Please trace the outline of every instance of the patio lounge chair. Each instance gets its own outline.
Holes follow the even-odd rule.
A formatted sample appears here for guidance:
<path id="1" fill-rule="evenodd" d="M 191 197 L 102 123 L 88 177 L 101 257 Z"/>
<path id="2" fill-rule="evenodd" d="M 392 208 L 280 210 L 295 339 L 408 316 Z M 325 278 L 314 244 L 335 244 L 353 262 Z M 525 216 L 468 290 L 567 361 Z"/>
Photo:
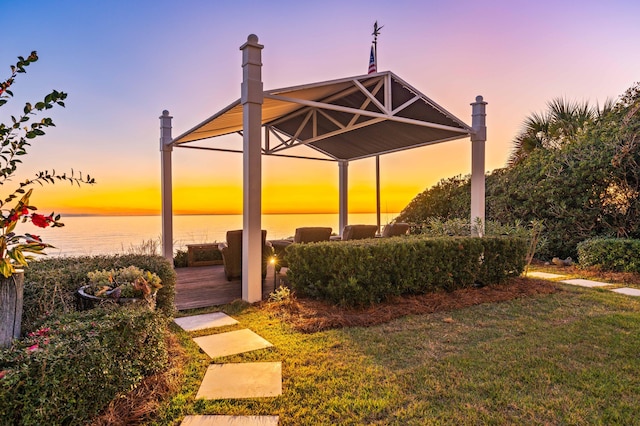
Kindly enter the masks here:
<path id="1" fill-rule="evenodd" d="M 377 229 L 377 225 L 348 225 L 344 227 L 341 240 L 342 239 L 343 241 L 352 240 L 370 238 L 374 238 L 376 234 Z"/>
<path id="2" fill-rule="evenodd" d="M 405 235 L 409 232 L 410 226 L 408 223 L 390 223 L 385 226 L 382 233 L 382 237 L 389 237 Z"/>
<path id="3" fill-rule="evenodd" d="M 226 238 L 226 243 L 219 243 L 219 249 L 223 258 L 225 274 L 228 281 L 242 277 L 242 230 L 227 231 Z M 272 249 L 269 243 L 266 242 L 266 230 L 262 230 L 262 278 L 266 278 L 267 262 L 269 257 L 272 253 Z"/>
<path id="4" fill-rule="evenodd" d="M 310 243 L 315 242 L 330 241 L 332 228 L 328 227 L 301 227 L 296 229 L 295 235 L 293 239 L 271 241 L 277 259 L 276 271 L 279 271 L 281 267 L 285 267 L 288 266 L 284 258 L 286 247 L 294 243 Z"/>

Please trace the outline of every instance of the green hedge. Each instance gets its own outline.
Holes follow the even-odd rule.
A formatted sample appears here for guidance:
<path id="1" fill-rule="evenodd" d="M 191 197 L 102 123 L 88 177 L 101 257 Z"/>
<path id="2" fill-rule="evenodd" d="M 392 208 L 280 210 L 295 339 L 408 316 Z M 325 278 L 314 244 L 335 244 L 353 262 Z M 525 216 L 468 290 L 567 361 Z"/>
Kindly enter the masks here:
<path id="1" fill-rule="evenodd" d="M 515 237 L 486 237 L 482 238 L 458 237 L 429 238 L 422 236 L 305 244 L 294 244 L 288 247 L 286 255 L 289 266 L 288 277 L 294 290 L 301 294 L 348 306 L 372 304 L 383 300 L 390 296 L 411 293 L 423 293 L 441 290 L 451 291 L 458 288 L 468 287 L 478 283 L 487 284 L 500 283 L 509 276 L 517 276 L 523 271 L 528 244 L 526 239 Z"/>
<path id="2" fill-rule="evenodd" d="M 109 404 L 117 395 L 133 388 L 146 376 L 160 371 L 166 367 L 168 358 L 165 340 L 168 319 L 160 313 L 144 308 L 122 307 L 111 307 L 54 316 L 45 321 L 41 329 L 18 341 L 10 348 L 0 352 L 0 417 L 2 424 L 47 425 L 78 425 L 85 424 Z"/>
<path id="3" fill-rule="evenodd" d="M 157 274 L 161 278 L 163 287 L 158 291 L 156 307 L 166 315 L 171 316 L 174 312 L 174 307 L 176 275 L 171 263 L 162 256 L 129 254 L 127 255 L 113 255 L 49 258 L 31 262 L 29 267 L 25 269 L 24 311 L 23 318 L 23 329 L 28 331 L 38 326 L 39 322 L 53 313 L 65 313 L 75 311 L 75 292 L 78 288 L 87 283 L 87 273 L 92 271 L 106 269 L 115 269 L 133 265 Z"/>
<path id="4" fill-rule="evenodd" d="M 640 240 L 634 239 L 604 238 L 597 238 L 584 241 L 578 244 L 578 261 L 581 266 L 590 267 L 595 267 L 606 271 L 629 272 L 640 272 Z"/>

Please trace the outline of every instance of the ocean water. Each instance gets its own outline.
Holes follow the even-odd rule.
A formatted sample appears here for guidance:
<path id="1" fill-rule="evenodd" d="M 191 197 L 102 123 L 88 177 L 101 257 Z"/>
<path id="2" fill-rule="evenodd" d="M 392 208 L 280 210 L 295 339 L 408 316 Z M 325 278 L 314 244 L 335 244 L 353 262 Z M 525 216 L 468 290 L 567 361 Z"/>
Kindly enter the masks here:
<path id="1" fill-rule="evenodd" d="M 21 233 L 26 232 L 39 234 L 44 241 L 55 246 L 46 251 L 49 256 L 71 256 L 125 253 L 136 249 L 146 241 L 152 240 L 161 243 L 161 216 L 69 216 L 61 218 L 65 226 L 61 228 L 33 229 L 27 224 L 15 230 Z M 181 248 L 187 244 L 225 241 L 226 230 L 242 229 L 242 215 L 181 215 L 174 217 L 174 249 Z M 267 229 L 267 239 L 280 239 L 293 236 L 297 227 L 310 226 L 329 226 L 338 234 L 338 214 L 273 214 L 262 216 L 263 229 Z M 349 214 L 349 224 L 376 224 L 376 213 Z M 381 225 L 392 221 L 399 213 L 381 213 Z"/>

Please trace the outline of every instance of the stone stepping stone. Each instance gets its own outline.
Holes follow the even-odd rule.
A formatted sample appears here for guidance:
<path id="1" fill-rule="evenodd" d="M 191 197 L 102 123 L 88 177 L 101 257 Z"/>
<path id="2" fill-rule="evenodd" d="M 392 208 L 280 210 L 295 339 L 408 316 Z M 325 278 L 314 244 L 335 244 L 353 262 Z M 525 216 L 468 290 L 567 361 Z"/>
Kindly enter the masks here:
<path id="1" fill-rule="evenodd" d="M 639 289 L 629 288 L 624 287 L 622 288 L 612 289 L 611 291 L 618 293 L 627 295 L 632 296 L 640 296 L 640 291 Z"/>
<path id="2" fill-rule="evenodd" d="M 184 317 L 174 319 L 174 322 L 186 331 L 192 331 L 238 324 L 236 320 L 222 312 L 217 312 L 213 313 Z"/>
<path id="3" fill-rule="evenodd" d="M 210 358 L 214 358 L 248 352 L 273 346 L 271 343 L 249 329 L 244 329 L 212 335 L 197 337 L 193 339 Z"/>
<path id="4" fill-rule="evenodd" d="M 215 415 L 194 415 L 192 416 L 186 416 L 184 420 L 182 421 L 181 426 L 252 426 L 278 426 L 279 416 L 237 416 Z"/>
<path id="5" fill-rule="evenodd" d="M 613 285 L 609 283 L 608 283 L 589 280 L 581 279 L 570 279 L 568 280 L 564 280 L 560 282 L 564 283 L 579 286 L 592 288 L 597 287 L 604 287 Z"/>
<path id="6" fill-rule="evenodd" d="M 185 417 L 180 426 L 278 426 L 279 416 L 238 416 L 216 415 L 193 415 Z"/>
<path id="7" fill-rule="evenodd" d="M 526 276 L 529 277 L 545 279 L 556 279 L 563 278 L 566 276 L 557 274 L 542 272 L 528 272 Z"/>
<path id="8" fill-rule="evenodd" d="M 267 397 L 274 397 L 282 394 L 282 371 L 281 362 L 258 362 L 254 363 L 244 363 L 214 364 L 209 366 L 195 398 L 216 399 L 237 399 Z"/>

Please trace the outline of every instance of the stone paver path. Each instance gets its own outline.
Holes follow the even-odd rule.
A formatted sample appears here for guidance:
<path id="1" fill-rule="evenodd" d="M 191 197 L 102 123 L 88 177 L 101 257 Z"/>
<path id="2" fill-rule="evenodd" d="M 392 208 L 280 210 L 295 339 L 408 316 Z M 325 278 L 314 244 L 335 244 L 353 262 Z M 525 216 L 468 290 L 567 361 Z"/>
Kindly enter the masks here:
<path id="1" fill-rule="evenodd" d="M 230 399 L 274 397 L 282 394 L 282 367 L 280 362 L 250 362 L 246 363 L 211 364 L 208 368 L 195 398 L 209 399 Z M 242 353 L 274 346 L 269 342 L 249 329 L 245 329 L 197 337 L 193 339 L 209 357 L 214 358 Z M 235 416 L 213 415 L 194 415 L 185 417 L 180 426 L 215 426 L 222 425 L 245 426 L 276 426 L 279 420 L 279 416 Z M 174 319 L 177 324 L 187 331 L 192 331 L 237 324 L 236 320 L 223 313 L 214 313 Z"/>
<path id="2" fill-rule="evenodd" d="M 249 329 L 244 329 L 225 333 L 197 337 L 193 339 L 203 350 L 210 358 L 214 358 L 242 353 L 274 346 L 272 344 Z"/>
<path id="3" fill-rule="evenodd" d="M 215 415 L 206 415 L 202 416 L 186 416 L 180 426 L 278 426 L 278 416 L 237 416 Z"/>
<path id="4" fill-rule="evenodd" d="M 254 363 L 213 364 L 209 366 L 196 397 L 208 399 L 237 399 L 263 397 L 274 397 L 282 394 L 282 375 L 280 362 L 258 362 Z"/>
<path id="5" fill-rule="evenodd" d="M 640 297 L 640 289 L 624 287 L 620 288 L 607 288 L 609 287 L 616 286 L 616 284 L 584 279 L 567 279 L 559 281 L 566 284 L 567 284 L 590 288 L 604 288 L 616 293 L 637 297 Z M 563 278 L 563 275 L 541 272 L 529 272 L 526 276 L 531 277 L 545 279 L 556 279 Z"/>
<path id="6" fill-rule="evenodd" d="M 539 278 L 544 279 L 558 279 L 566 277 L 564 276 L 566 275 L 561 275 L 550 273 L 543 272 L 539 272 L 535 271 L 537 272 L 529 272 L 527 273 L 527 277 Z"/>
<path id="7" fill-rule="evenodd" d="M 618 293 L 627 295 L 640 297 L 640 291 L 639 289 L 629 288 L 624 287 L 622 288 L 612 289 L 611 291 Z"/>
<path id="8" fill-rule="evenodd" d="M 186 331 L 193 331 L 224 326 L 237 324 L 239 322 L 222 312 L 217 312 L 208 314 L 177 318 L 173 321 Z"/>
<path id="9" fill-rule="evenodd" d="M 570 279 L 568 280 L 563 280 L 560 282 L 564 283 L 579 286 L 592 288 L 597 287 L 605 287 L 610 286 L 613 284 L 602 282 L 583 279 Z"/>

